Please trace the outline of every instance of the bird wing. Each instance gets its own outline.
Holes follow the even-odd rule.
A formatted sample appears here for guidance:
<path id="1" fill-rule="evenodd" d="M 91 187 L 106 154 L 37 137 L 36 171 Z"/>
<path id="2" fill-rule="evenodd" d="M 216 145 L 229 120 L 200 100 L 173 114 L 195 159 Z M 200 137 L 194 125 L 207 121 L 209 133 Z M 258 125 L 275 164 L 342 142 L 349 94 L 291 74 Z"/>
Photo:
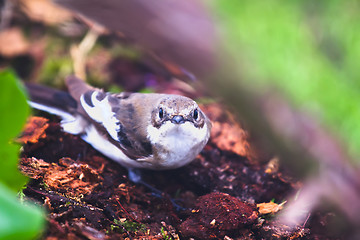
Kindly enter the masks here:
<path id="1" fill-rule="evenodd" d="M 135 110 L 129 99 L 131 93 L 112 94 L 106 93 L 102 90 L 94 88 L 88 85 L 83 81 L 75 77 L 69 77 L 66 81 L 70 93 L 73 98 L 80 102 L 81 109 L 78 111 L 83 111 L 91 121 L 99 123 L 100 127 L 97 128 L 102 134 L 106 134 L 110 142 L 121 148 L 126 155 L 132 159 L 141 159 L 149 157 L 152 153 L 152 147 L 148 139 L 139 130 L 139 123 L 136 121 Z"/>

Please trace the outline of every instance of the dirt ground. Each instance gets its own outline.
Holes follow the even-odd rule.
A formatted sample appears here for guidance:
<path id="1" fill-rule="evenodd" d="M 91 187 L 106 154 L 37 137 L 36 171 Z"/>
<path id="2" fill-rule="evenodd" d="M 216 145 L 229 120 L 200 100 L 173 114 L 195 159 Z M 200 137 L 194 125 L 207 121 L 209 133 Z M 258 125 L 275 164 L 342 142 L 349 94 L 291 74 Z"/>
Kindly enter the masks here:
<path id="1" fill-rule="evenodd" d="M 24 144 L 21 161 L 21 171 L 32 179 L 24 191 L 26 196 L 44 206 L 48 212 L 48 226 L 42 238 L 47 239 L 222 239 L 327 239 L 325 228 L 327 219 L 326 214 L 320 215 L 322 222 L 317 221 L 318 215 L 312 215 L 303 225 L 292 231 L 286 226 L 274 226 L 274 214 L 282 208 L 280 204 L 284 202 L 290 193 L 297 189 L 301 184 L 293 180 L 279 169 L 276 159 L 262 163 L 251 146 L 248 135 L 233 118 L 221 105 L 213 103 L 201 106 L 206 114 L 211 118 L 213 125 L 211 140 L 194 162 L 177 170 L 165 171 L 143 171 L 143 177 L 146 182 L 162 192 L 161 196 L 144 186 L 132 183 L 127 176 L 127 170 L 99 153 L 78 137 L 63 132 L 56 118 L 40 113 L 44 117 L 31 117 L 21 139 Z"/>

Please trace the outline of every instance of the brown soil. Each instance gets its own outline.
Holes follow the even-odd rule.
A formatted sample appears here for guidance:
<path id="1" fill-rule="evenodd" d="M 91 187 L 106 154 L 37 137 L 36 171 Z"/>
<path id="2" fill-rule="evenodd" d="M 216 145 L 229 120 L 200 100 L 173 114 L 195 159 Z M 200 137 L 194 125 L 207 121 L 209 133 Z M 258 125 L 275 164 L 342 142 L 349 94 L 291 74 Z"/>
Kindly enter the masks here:
<path id="1" fill-rule="evenodd" d="M 217 104 L 209 104 L 202 107 L 213 123 L 212 138 L 208 144 L 194 162 L 180 169 L 168 171 L 143 171 L 143 178 L 147 183 L 163 192 L 161 198 L 142 185 L 137 185 L 128 180 L 126 169 L 102 155 L 78 137 L 63 132 L 57 120 L 37 117 L 31 118 L 23 135 L 19 140 L 25 143 L 21 161 L 21 171 L 32 179 L 24 191 L 26 196 L 45 206 L 48 212 L 48 227 L 42 239 L 187 239 L 191 237 L 198 239 L 237 239 L 242 238 L 253 239 L 312 238 L 310 229 L 305 225 L 291 231 L 285 227 L 272 226 L 273 214 L 282 207 L 270 201 L 281 203 L 299 185 L 273 166 L 274 160 L 264 164 L 259 161 L 248 140 L 247 134 L 226 110 Z M 184 209 L 178 210 L 173 206 L 172 199 Z"/>

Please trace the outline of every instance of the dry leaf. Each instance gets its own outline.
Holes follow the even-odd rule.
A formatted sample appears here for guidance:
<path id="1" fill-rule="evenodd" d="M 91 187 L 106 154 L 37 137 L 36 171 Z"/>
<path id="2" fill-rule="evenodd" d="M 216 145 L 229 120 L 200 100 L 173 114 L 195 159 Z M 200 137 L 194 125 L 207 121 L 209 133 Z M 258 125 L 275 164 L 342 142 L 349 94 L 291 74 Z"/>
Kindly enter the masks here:
<path id="1" fill-rule="evenodd" d="M 11 57 L 19 55 L 24 54 L 28 51 L 29 47 L 29 44 L 24 37 L 20 29 L 18 28 L 11 28 L 0 32 L 0 54 L 7 57 Z"/>
<path id="2" fill-rule="evenodd" d="M 231 125 L 228 123 L 213 122 L 213 127 L 211 133 L 212 141 L 216 143 L 219 148 L 224 150 L 231 151 L 239 155 L 244 156 L 249 155 L 249 144 L 247 140 L 247 135 L 245 131 L 236 125 Z"/>
<path id="3" fill-rule="evenodd" d="M 73 16 L 71 12 L 62 7 L 59 6 L 55 4 L 49 0 L 21 0 L 21 5 L 23 9 L 22 9 L 28 16 L 30 18 L 35 21 L 43 22 L 46 24 L 52 25 L 54 24 L 61 23 L 65 21 L 70 20 Z"/>
<path id="4" fill-rule="evenodd" d="M 32 143 L 36 143 L 40 140 L 39 139 L 47 137 L 45 132 L 48 126 L 49 126 L 48 121 L 48 119 L 40 117 L 38 117 L 32 116 L 28 121 L 22 134 L 18 140 L 18 141 L 23 143 L 25 144 L 29 142 Z"/>
<path id="5" fill-rule="evenodd" d="M 241 156 L 245 156 L 252 160 L 254 154 L 250 146 L 248 133 L 241 127 L 233 116 L 221 106 L 218 104 L 209 104 L 207 105 L 201 105 L 201 107 L 208 116 L 212 121 L 211 141 L 216 144 L 218 148 L 223 149 L 221 150 L 231 151 Z"/>
<path id="6" fill-rule="evenodd" d="M 267 203 L 263 203 L 257 204 L 258 210 L 260 214 L 260 215 L 269 214 L 273 214 L 277 212 L 283 208 L 283 206 L 286 202 L 279 204 L 273 202 L 269 202 Z"/>

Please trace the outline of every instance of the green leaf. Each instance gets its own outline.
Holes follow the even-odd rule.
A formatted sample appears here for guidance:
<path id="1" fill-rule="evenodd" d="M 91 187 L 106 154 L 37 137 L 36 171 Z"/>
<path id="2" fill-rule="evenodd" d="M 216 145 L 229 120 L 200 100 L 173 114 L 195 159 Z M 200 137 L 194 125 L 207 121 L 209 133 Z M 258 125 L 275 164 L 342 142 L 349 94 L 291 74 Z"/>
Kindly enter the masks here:
<path id="1" fill-rule="evenodd" d="M 0 109 L 1 113 L 0 122 L 0 127 L 1 131 L 0 138 L 0 143 L 8 142 L 11 139 L 15 138 L 19 133 L 21 131 L 26 119 L 30 112 L 30 109 L 26 101 L 25 91 L 22 90 L 22 86 L 20 84 L 16 79 L 14 75 L 11 71 L 7 70 L 7 71 L 0 72 Z"/>
<path id="2" fill-rule="evenodd" d="M 0 183 L 0 240 L 4 239 L 21 240 L 29 239 L 33 239 L 39 234 L 39 230 L 43 228 L 44 224 L 44 219 L 43 212 L 38 207 L 30 205 L 24 205 L 19 202 L 17 198 L 15 193 L 5 186 L 4 184 Z"/>
<path id="3" fill-rule="evenodd" d="M 20 190 L 26 182 L 27 178 L 20 173 L 18 169 L 18 160 L 20 145 L 12 143 L 12 139 L 16 137 L 23 127 L 29 113 L 29 107 L 26 100 L 26 96 L 19 82 L 11 71 L 0 72 L 0 110 L 1 114 L 0 121 L 0 127 L 1 131 L 0 136 L 0 239 L 17 239 L 21 240 L 32 239 L 37 236 L 44 225 L 43 211 L 33 206 L 21 204 L 18 199 L 16 192 Z"/>
<path id="4" fill-rule="evenodd" d="M 19 172 L 18 168 L 18 164 L 19 146 L 14 144 L 8 144 L 10 143 L 5 144 L 0 142 L 0 183 L 3 183 L 15 191 L 17 191 L 22 188 L 27 181 L 27 178 Z"/>
<path id="5" fill-rule="evenodd" d="M 0 123 L 1 134 L 0 135 L 0 182 L 4 183 L 9 187 L 16 191 L 17 191 L 26 183 L 26 179 L 18 170 L 18 158 L 20 146 L 10 142 L 14 138 L 20 133 L 26 120 L 30 110 L 26 100 L 26 96 L 19 82 L 11 71 L 7 70 L 7 71 L 0 72 L 0 110 L 1 114 Z"/>

